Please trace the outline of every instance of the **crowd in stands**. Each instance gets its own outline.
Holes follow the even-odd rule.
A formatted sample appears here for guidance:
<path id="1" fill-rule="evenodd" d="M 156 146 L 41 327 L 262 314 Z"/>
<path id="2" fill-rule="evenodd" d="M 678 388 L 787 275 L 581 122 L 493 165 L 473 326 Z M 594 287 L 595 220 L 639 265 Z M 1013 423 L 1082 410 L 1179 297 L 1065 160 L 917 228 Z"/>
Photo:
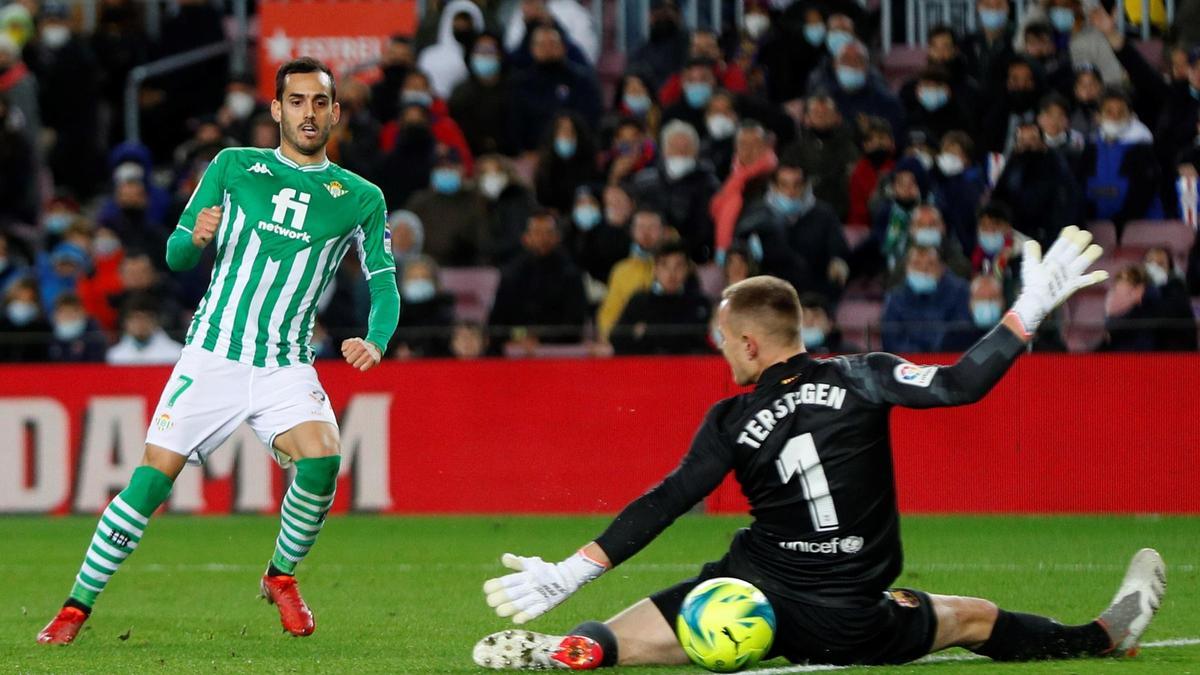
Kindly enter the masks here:
<path id="1" fill-rule="evenodd" d="M 1200 295 L 1200 246 L 1130 238 L 1158 227 L 1196 229 L 1200 148 L 1200 0 L 1177 0 L 1176 26 L 1158 26 L 1152 44 L 1118 28 L 1112 3 L 1056 0 L 1029 2 L 1019 22 L 1008 0 L 978 0 L 975 33 L 932 27 L 923 67 L 907 73 L 890 66 L 879 50 L 879 17 L 853 0 L 745 0 L 743 20 L 720 32 L 689 28 L 675 0 L 652 0 L 646 40 L 615 56 L 625 69 L 612 73 L 591 13 L 574 0 L 429 0 L 415 36 L 393 36 L 377 65 L 337 85 L 342 117 L 328 148 L 332 160 L 380 185 L 387 201 L 403 309 L 390 358 L 547 354 L 700 354 L 713 352 L 714 299 L 724 285 L 755 274 L 775 274 L 796 286 L 805 308 L 804 343 L 812 352 L 958 352 L 996 324 L 1020 289 L 1020 258 L 1026 239 L 1047 245 L 1070 223 L 1093 230 L 1111 251 L 1100 263 L 1114 273 L 1106 289 L 1062 310 L 1042 326 L 1038 349 L 1196 350 L 1193 297 Z M 167 363 L 178 357 L 184 327 L 208 283 L 212 253 L 198 269 L 176 274 L 165 269 L 164 245 L 207 163 L 225 146 L 277 146 L 278 130 L 253 81 L 208 62 L 147 83 L 138 97 L 143 133 L 139 144 L 124 138 L 124 84 L 131 67 L 225 38 L 221 3 L 180 0 L 151 40 L 137 0 L 101 0 L 96 30 L 85 34 L 70 7 L 54 0 L 15 0 L 0 8 L 0 361 Z M 358 262 L 348 258 L 322 300 L 314 346 L 319 356 L 337 356 L 339 340 L 362 334 L 370 306 Z M 465 312 L 463 288 L 446 288 L 449 271 L 472 268 L 483 298 Z M 838 320 L 866 307 L 869 330 L 848 334 Z M 1067 333 L 1068 324 L 1086 329 L 1081 343 Z"/>

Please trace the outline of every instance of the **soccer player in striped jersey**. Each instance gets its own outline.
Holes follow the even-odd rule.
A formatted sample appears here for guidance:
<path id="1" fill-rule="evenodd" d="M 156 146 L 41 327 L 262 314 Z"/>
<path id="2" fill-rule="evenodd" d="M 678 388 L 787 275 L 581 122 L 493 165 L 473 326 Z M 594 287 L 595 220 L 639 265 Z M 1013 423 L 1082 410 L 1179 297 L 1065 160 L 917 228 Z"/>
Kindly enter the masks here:
<path id="1" fill-rule="evenodd" d="M 73 641 L 107 582 L 139 544 L 153 512 L 166 501 L 174 481 L 187 462 L 202 463 L 243 421 L 248 423 L 282 466 L 294 464 L 297 473 L 281 504 L 281 528 L 260 586 L 263 597 L 278 607 L 283 628 L 294 636 L 308 636 L 315 629 L 314 617 L 298 592 L 294 572 L 317 538 L 333 501 L 340 460 L 337 420 L 313 367 L 312 337 L 319 299 L 351 245 L 356 247 L 370 290 L 371 306 L 366 337 L 346 340 L 341 348 L 346 361 L 363 372 L 378 364 L 398 321 L 399 301 L 382 193 L 376 186 L 328 161 L 325 146 L 340 115 L 332 73 L 323 63 L 306 57 L 284 64 L 277 72 L 272 114 L 282 130 L 279 149 L 232 148 L 221 151 L 206 170 L 168 243 L 167 262 L 174 271 L 194 268 L 206 246 L 215 245 L 216 258 L 211 280 L 187 333 L 187 344 L 155 411 L 147 436 L 144 459 L 127 485 L 104 510 L 62 611 L 37 635 L 39 643 L 66 644 Z"/>

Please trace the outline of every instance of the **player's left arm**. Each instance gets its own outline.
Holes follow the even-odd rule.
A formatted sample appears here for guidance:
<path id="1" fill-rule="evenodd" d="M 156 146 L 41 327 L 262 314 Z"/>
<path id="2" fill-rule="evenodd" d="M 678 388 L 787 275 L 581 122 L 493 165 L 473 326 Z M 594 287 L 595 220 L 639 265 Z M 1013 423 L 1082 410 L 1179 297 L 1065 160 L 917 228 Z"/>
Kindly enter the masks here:
<path id="1" fill-rule="evenodd" d="M 1043 260 L 1039 244 L 1031 240 L 1026 243 L 1022 265 L 1022 292 L 1000 324 L 977 342 L 952 366 L 917 366 L 891 354 L 873 353 L 859 359 L 843 361 L 849 378 L 867 399 L 878 403 L 920 408 L 961 405 L 978 401 L 992 389 L 1026 347 L 1043 319 L 1078 289 L 1106 280 L 1108 273 L 1101 271 L 1086 273 L 1086 269 L 1103 253 L 1099 246 L 1090 245 L 1091 235 L 1073 226 L 1064 229 Z"/>
<path id="2" fill-rule="evenodd" d="M 368 318 L 368 332 L 365 338 L 353 338 L 343 341 L 342 352 L 347 362 L 361 371 L 365 371 L 379 363 L 397 325 L 400 308 L 400 299 L 396 282 L 396 268 L 391 248 L 390 235 L 387 225 L 385 201 L 377 188 L 366 210 L 367 214 L 358 233 L 358 252 L 364 274 L 367 278 L 370 297 L 370 310 Z"/>
<path id="3" fill-rule="evenodd" d="M 694 439 L 691 447 L 678 466 L 661 482 L 625 507 L 601 535 L 561 562 L 549 563 L 538 557 L 524 557 L 506 553 L 500 561 L 514 573 L 485 582 L 484 589 L 488 603 L 502 617 L 512 617 L 515 623 L 525 623 L 552 609 L 583 586 L 640 551 L 672 523 L 718 486 L 733 465 L 733 444 L 720 430 L 716 422 L 722 404 L 718 404 L 709 414 Z"/>

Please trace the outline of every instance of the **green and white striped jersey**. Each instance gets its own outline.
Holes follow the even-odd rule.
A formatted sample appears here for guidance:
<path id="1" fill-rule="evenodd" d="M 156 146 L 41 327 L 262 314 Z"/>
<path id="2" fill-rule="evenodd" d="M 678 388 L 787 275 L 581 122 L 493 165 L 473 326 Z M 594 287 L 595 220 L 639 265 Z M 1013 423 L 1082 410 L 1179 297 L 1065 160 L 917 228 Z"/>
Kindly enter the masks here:
<path id="1" fill-rule="evenodd" d="M 356 245 L 365 276 L 395 273 L 383 195 L 377 186 L 331 162 L 301 166 L 282 155 L 279 149 L 232 148 L 221 151 L 205 171 L 177 226 L 190 233 L 201 209 L 221 205 L 224 214 L 215 238 L 216 259 L 209 287 L 197 309 L 185 341 L 229 359 L 260 367 L 312 363 L 313 353 L 310 344 L 318 301 L 350 246 Z"/>

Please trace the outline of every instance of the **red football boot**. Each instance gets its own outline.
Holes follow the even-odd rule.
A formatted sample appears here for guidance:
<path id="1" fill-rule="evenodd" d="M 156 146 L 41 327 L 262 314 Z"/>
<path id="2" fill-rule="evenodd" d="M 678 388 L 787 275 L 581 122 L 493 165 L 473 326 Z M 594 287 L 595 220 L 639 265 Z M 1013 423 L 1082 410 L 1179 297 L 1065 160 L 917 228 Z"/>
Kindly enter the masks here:
<path id="1" fill-rule="evenodd" d="M 89 615 L 76 607 L 64 606 L 50 623 L 45 626 L 37 636 L 37 642 L 43 644 L 56 644 L 65 645 L 73 642 L 82 626 Z"/>
<path id="2" fill-rule="evenodd" d="M 264 575 L 261 581 L 261 596 L 271 604 L 276 605 L 279 611 L 281 624 L 285 630 L 294 636 L 301 637 L 311 635 L 315 629 L 314 616 L 300 595 L 295 577 L 288 575 L 280 575 L 274 576 Z"/>

